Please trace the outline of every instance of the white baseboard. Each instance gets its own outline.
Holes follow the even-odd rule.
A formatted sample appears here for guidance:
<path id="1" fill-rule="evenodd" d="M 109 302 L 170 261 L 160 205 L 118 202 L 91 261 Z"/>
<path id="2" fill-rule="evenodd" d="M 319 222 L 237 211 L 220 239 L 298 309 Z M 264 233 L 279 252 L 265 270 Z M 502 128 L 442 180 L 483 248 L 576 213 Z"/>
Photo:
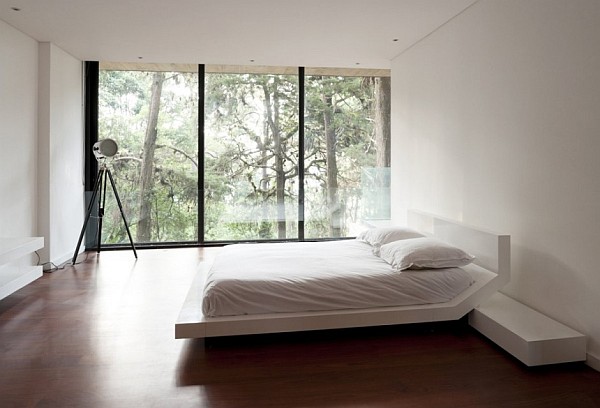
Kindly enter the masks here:
<path id="1" fill-rule="evenodd" d="M 600 372 L 600 358 L 599 358 L 595 356 L 590 353 L 587 353 L 587 357 L 586 362 L 587 365 L 595 370 Z"/>
<path id="2" fill-rule="evenodd" d="M 73 254 L 72 252 L 68 252 L 58 257 L 54 257 L 51 261 L 53 265 L 49 263 L 44 264 L 44 271 L 47 271 L 54 268 L 54 266 L 60 267 L 62 264 L 68 261 L 70 262 L 72 260 Z M 82 245 L 82 247 L 79 252 L 79 254 L 85 252 L 85 246 Z"/>

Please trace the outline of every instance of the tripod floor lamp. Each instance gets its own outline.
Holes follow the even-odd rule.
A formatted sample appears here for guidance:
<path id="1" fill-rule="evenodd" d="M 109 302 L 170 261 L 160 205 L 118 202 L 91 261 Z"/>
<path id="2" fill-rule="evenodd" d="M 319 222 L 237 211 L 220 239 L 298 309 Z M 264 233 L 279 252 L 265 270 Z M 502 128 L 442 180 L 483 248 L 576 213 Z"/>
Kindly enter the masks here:
<path id="1" fill-rule="evenodd" d="M 127 234 L 135 257 L 137 260 L 137 253 L 123 209 L 122 204 L 115 185 L 114 180 L 105 160 L 117 154 L 118 148 L 117 143 L 111 139 L 104 139 L 97 142 L 93 145 L 93 152 L 99 164 L 98 174 L 94 184 L 93 191 L 87 210 L 84 223 L 79 238 L 72 260 L 72 264 L 75 264 L 84 235 L 96 203 L 98 224 L 97 233 L 97 252 L 99 253 L 101 249 L 101 241 L 102 223 L 106 199 L 107 184 L 110 182 Z"/>

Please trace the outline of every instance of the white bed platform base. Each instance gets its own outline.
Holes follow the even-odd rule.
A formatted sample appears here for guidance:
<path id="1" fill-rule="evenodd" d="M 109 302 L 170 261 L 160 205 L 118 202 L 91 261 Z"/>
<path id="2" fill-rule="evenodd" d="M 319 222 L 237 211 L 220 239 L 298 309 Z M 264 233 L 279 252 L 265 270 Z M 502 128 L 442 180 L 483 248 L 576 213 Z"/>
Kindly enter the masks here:
<path id="1" fill-rule="evenodd" d="M 484 301 L 488 299 L 510 280 L 510 236 L 494 233 L 419 211 L 408 210 L 408 226 L 456 246 L 476 256 L 475 263 L 466 267 L 476 282 L 461 294 L 449 302 L 434 304 L 392 307 L 295 313 L 280 313 L 219 317 L 205 317 L 202 313 L 202 295 L 205 277 L 210 265 L 202 264 L 185 301 L 175 326 L 175 338 L 200 338 L 263 333 L 272 333 L 373 326 L 454 320 L 460 319 Z"/>

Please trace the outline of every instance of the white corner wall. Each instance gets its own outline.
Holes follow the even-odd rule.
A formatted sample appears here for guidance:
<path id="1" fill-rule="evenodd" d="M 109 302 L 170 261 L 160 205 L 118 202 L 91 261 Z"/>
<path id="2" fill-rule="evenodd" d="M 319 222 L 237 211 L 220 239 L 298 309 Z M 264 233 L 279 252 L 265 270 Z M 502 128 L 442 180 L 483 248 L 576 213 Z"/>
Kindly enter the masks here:
<path id="1" fill-rule="evenodd" d="M 38 43 L 0 20 L 0 172 L 0 237 L 21 236 L 36 236 L 37 212 L 37 105 Z"/>
<path id="2" fill-rule="evenodd" d="M 587 335 L 590 363 L 600 362 L 600 279 L 598 256 L 600 244 L 600 4 L 597 0 L 481 0 L 392 61 L 392 203 L 395 220 L 401 220 L 406 208 L 416 208 L 507 233 L 512 234 L 513 278 L 504 292 L 537 310 Z"/>
<path id="3" fill-rule="evenodd" d="M 0 236 L 44 236 L 45 248 L 39 252 L 42 262 L 52 261 L 57 264 L 69 259 L 76 244 L 83 217 L 83 106 L 82 63 L 50 43 L 40 43 L 0 20 L 0 124 Z"/>
<path id="4" fill-rule="evenodd" d="M 83 142 L 84 138 L 83 105 L 82 63 L 51 43 L 39 43 L 39 156 L 38 181 L 39 207 L 38 232 L 46 238 L 46 247 L 40 252 L 43 262 L 50 261 L 57 265 L 71 258 L 76 245 L 84 214 L 83 193 Z"/>

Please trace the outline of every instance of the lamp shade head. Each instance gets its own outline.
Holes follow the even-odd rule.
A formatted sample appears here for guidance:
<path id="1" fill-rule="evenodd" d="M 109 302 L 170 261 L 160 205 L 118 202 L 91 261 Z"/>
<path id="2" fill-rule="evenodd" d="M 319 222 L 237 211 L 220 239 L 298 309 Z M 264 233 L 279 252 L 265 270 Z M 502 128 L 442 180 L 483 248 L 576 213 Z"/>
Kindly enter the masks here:
<path id="1" fill-rule="evenodd" d="M 93 144 L 93 152 L 97 160 L 100 160 L 105 158 L 109 158 L 117 154 L 118 150 L 118 145 L 114 140 L 110 139 L 103 139 Z"/>

